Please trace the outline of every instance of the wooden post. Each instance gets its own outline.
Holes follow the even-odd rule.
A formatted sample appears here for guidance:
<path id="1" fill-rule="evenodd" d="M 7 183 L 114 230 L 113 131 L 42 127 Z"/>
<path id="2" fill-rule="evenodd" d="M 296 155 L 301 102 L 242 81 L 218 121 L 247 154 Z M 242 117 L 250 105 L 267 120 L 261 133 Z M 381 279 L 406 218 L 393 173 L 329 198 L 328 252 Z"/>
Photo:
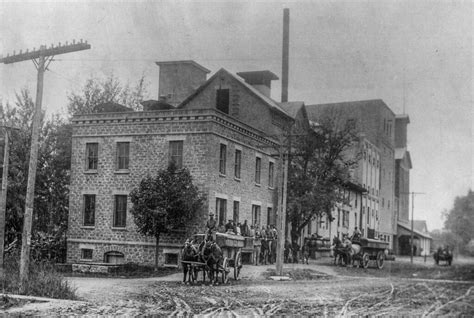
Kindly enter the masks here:
<path id="1" fill-rule="evenodd" d="M 4 271 L 4 252 L 5 236 L 6 214 L 6 203 L 8 183 L 9 156 L 9 137 L 8 133 L 7 128 L 3 127 L 5 144 L 4 149 L 4 156 L 3 167 L 2 180 L 0 200 L 0 277 L 3 277 Z"/>
<path id="2" fill-rule="evenodd" d="M 277 207 L 278 215 L 277 220 L 278 240 L 276 262 L 276 275 L 281 276 L 283 272 L 284 252 L 285 233 L 285 229 L 283 225 L 283 221 L 282 216 L 284 212 L 282 207 L 283 185 L 283 178 L 284 180 L 283 173 L 284 175 L 283 168 L 283 156 L 281 148 L 279 152 L 277 182 L 278 187 L 277 202 Z"/>
<path id="3" fill-rule="evenodd" d="M 32 60 L 37 68 L 37 86 L 35 110 L 33 121 L 32 133 L 30 151 L 30 155 L 27 188 L 22 239 L 22 247 L 20 265 L 20 293 L 25 293 L 28 279 L 29 258 L 31 241 L 31 234 L 35 185 L 37 162 L 38 144 L 38 140 L 40 128 L 41 110 L 44 73 L 55 55 L 64 54 L 89 49 L 92 47 L 81 39 L 79 43 L 74 42 L 70 44 L 61 45 L 61 42 L 55 48 L 53 45 L 49 48 L 43 45 L 39 50 L 27 51 L 23 53 L 15 54 L 0 58 L 0 63 L 10 64 L 28 60 Z"/>
<path id="4" fill-rule="evenodd" d="M 33 121 L 29 165 L 26 197 L 25 202 L 25 209 L 23 229 L 22 240 L 22 245 L 20 265 L 20 293 L 22 294 L 26 292 L 26 286 L 28 281 L 29 267 L 29 261 L 31 242 L 31 234 L 34 198 L 35 185 L 37 165 L 38 145 L 39 134 L 40 128 L 41 112 L 43 89 L 43 83 L 45 67 L 45 56 L 41 54 L 38 60 L 37 88 L 36 95 L 35 111 Z"/>

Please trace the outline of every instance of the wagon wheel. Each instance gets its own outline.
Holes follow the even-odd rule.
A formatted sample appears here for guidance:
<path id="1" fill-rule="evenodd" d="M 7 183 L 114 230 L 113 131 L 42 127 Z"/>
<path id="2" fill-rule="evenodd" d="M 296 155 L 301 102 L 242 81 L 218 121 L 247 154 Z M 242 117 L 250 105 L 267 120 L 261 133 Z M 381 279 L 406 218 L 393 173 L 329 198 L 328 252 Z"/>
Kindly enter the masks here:
<path id="1" fill-rule="evenodd" d="M 378 269 L 382 269 L 384 265 L 384 253 L 381 251 L 380 250 L 377 254 L 376 260 L 376 264 Z"/>
<path id="2" fill-rule="evenodd" d="M 234 262 L 234 278 L 235 280 L 239 280 L 240 273 L 242 266 L 241 252 L 240 251 L 236 254 Z"/>
<path id="3" fill-rule="evenodd" d="M 222 282 L 223 284 L 227 284 L 229 279 L 228 259 L 226 256 L 223 261 L 222 268 Z"/>
<path id="4" fill-rule="evenodd" d="M 370 258 L 368 253 L 366 252 L 364 252 L 362 256 L 362 259 L 361 260 L 363 268 L 368 268 Z"/>

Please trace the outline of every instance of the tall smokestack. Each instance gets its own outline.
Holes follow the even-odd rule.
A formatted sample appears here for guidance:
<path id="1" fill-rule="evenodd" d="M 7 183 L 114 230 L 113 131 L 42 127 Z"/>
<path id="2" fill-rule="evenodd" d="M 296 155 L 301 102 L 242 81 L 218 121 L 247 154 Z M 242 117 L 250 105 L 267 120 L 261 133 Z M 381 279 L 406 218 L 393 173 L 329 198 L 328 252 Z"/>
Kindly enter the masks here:
<path id="1" fill-rule="evenodd" d="M 289 9 L 285 7 L 283 18 L 283 38 L 282 61 L 282 79 L 281 98 L 281 102 L 288 102 L 288 88 L 289 66 Z"/>

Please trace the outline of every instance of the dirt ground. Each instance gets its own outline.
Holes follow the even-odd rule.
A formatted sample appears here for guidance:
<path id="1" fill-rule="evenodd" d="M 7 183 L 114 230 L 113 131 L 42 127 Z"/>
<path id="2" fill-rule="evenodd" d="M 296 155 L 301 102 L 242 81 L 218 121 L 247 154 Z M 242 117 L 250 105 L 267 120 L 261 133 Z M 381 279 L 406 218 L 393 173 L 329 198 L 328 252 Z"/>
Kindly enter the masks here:
<path id="1" fill-rule="evenodd" d="M 22 315 L 122 315 L 126 316 L 143 315 L 191 316 L 196 315 L 204 317 L 225 316 L 298 315 L 333 316 L 367 315 L 466 316 L 474 316 L 474 279 L 460 281 L 455 272 L 467 272 L 470 276 L 474 270 L 474 260 L 470 260 L 456 267 L 441 266 L 436 268 L 431 259 L 426 263 L 416 258 L 416 270 L 409 271 L 404 268 L 410 268 L 409 259 L 402 258 L 392 263 L 387 261 L 384 268 L 380 270 L 373 268 L 366 269 L 356 268 L 334 267 L 330 259 L 312 260 L 309 265 L 299 264 L 285 264 L 285 272 L 294 277 L 292 281 L 273 281 L 268 278 L 274 270 L 275 266 L 244 266 L 240 281 L 231 280 L 227 285 L 211 286 L 206 284 L 186 285 L 181 283 L 182 273 L 170 275 L 165 277 L 134 279 L 71 277 L 67 279 L 76 287 L 78 296 L 84 301 L 61 301 L 29 304 L 20 308 L 9 309 L 8 313 Z"/>

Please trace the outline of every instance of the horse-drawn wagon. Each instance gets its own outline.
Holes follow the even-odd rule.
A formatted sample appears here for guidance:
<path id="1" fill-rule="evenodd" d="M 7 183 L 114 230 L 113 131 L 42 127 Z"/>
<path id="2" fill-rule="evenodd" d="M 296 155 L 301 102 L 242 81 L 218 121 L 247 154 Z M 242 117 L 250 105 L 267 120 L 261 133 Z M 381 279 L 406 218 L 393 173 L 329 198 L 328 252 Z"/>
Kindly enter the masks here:
<path id="1" fill-rule="evenodd" d="M 181 264 L 182 262 L 184 276 L 182 281 L 186 282 L 186 275 L 189 273 L 188 280 L 193 283 L 197 280 L 199 272 L 201 272 L 203 282 L 205 282 L 207 274 L 211 283 L 218 283 L 219 274 L 221 274 L 221 282 L 226 284 L 232 274 L 235 280 L 239 279 L 242 266 L 242 250 L 245 242 L 244 237 L 227 233 L 216 233 L 216 242 L 205 239 L 205 234 L 196 234 L 191 242 L 187 241 L 183 249 L 182 257 Z"/>
<path id="2" fill-rule="evenodd" d="M 385 255 L 389 245 L 388 242 L 372 239 L 362 238 L 352 240 L 352 251 L 348 250 L 342 246 L 336 246 L 335 251 L 335 264 L 349 263 L 348 260 L 352 254 L 352 264 L 357 261 L 359 266 L 366 268 L 368 267 L 370 262 L 373 261 L 378 269 L 382 269 L 384 265 Z"/>

